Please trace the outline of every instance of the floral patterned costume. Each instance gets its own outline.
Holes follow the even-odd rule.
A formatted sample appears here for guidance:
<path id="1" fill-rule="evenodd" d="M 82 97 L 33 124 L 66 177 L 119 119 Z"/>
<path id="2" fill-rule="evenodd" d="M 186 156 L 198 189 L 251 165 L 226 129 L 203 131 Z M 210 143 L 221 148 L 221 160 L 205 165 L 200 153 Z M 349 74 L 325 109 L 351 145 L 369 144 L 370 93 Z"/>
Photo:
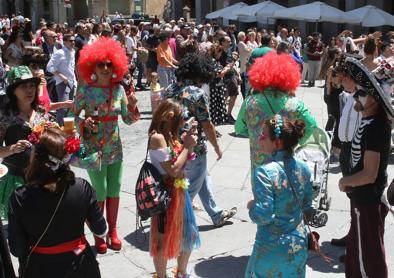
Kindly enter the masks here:
<path id="1" fill-rule="evenodd" d="M 21 153 L 17 153 L 4 158 L 2 163 L 8 167 L 8 174 L 0 179 L 0 199 L 1 213 L 3 217 L 7 218 L 8 210 L 8 204 L 10 196 L 16 188 L 24 184 L 24 169 L 28 166 L 29 160 L 29 152 L 27 151 Z M 41 113 L 36 113 L 31 124 L 27 122 L 11 111 L 8 112 L 2 111 L 0 113 L 0 145 L 10 146 L 14 144 L 19 140 L 28 140 L 28 137 L 32 131 L 33 127 L 43 121 L 47 120 L 46 116 Z"/>
<path id="2" fill-rule="evenodd" d="M 239 135 L 243 135 L 249 137 L 250 143 L 250 151 L 252 171 L 257 167 L 269 160 L 262 152 L 259 142 L 259 138 L 261 134 L 264 121 L 270 118 L 276 114 L 286 117 L 290 120 L 301 119 L 305 122 L 305 127 L 306 129 L 304 137 L 300 140 L 300 144 L 303 144 L 310 136 L 317 125 L 315 121 L 302 101 L 283 92 L 270 89 L 266 89 L 264 92 L 260 93 L 255 92 L 251 94 L 245 99 L 239 112 L 235 126 L 235 132 Z"/>
<path id="3" fill-rule="evenodd" d="M 254 204 L 249 211 L 249 215 L 253 222 L 258 225 L 254 246 L 245 274 L 245 278 L 290 277 L 305 277 L 305 266 L 308 254 L 307 251 L 307 231 L 303 221 L 303 217 L 299 204 L 295 198 L 289 183 L 289 178 L 305 211 L 311 208 L 312 198 L 312 185 L 310 179 L 310 172 L 308 166 L 302 161 L 293 158 L 283 151 L 279 151 L 271 155 L 271 162 L 255 169 L 252 179 L 253 185 Z"/>
<path id="4" fill-rule="evenodd" d="M 126 103 L 126 95 L 123 86 L 119 85 L 114 85 L 111 87 L 96 87 L 85 85 L 80 88 L 75 99 L 75 104 L 76 110 L 85 110 L 85 117 L 94 115 L 95 110 L 98 111 L 98 130 L 97 134 L 86 134 L 86 131 L 80 129 L 80 133 L 83 134 L 83 142 L 86 148 L 87 154 L 102 152 L 101 161 L 101 165 L 110 165 L 123 159 L 122 144 L 121 144 L 118 121 L 119 114 L 125 123 L 130 125 L 138 119 L 138 114 L 128 110 Z M 87 168 L 93 170 L 99 170 L 100 166 L 96 161 L 92 161 L 92 164 Z"/>
<path id="5" fill-rule="evenodd" d="M 129 125 L 138 120 L 139 116 L 138 109 L 130 110 L 127 105 L 127 99 L 124 87 L 118 84 L 113 84 L 107 87 L 97 87 L 86 85 L 81 87 L 76 96 L 75 103 L 75 107 L 77 111 L 85 110 L 85 117 L 91 116 L 98 124 L 98 129 L 96 133 L 92 133 L 85 128 L 82 122 L 80 132 L 82 135 L 82 141 L 86 149 L 87 156 L 83 164 L 87 165 L 88 172 L 92 185 L 95 189 L 99 205 L 103 213 L 105 206 L 108 225 L 107 243 L 113 250 L 121 250 L 121 242 L 117 236 L 116 225 L 119 206 L 119 199 L 122 176 L 122 163 L 123 155 L 118 122 L 119 114 L 125 123 Z M 99 253 L 106 253 L 107 246 L 101 238 L 95 237 L 95 242 L 96 248 Z"/>

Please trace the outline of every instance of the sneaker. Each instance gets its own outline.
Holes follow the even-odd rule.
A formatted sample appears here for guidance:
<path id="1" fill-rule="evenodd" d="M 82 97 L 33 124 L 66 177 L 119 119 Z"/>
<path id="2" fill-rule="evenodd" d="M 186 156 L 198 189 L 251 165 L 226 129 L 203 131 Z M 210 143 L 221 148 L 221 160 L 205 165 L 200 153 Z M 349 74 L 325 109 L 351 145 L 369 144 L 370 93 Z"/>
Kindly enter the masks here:
<path id="1" fill-rule="evenodd" d="M 228 116 L 227 114 L 227 118 L 226 122 L 229 124 L 234 124 L 236 121 L 230 113 Z"/>
<path id="2" fill-rule="evenodd" d="M 346 245 L 347 236 L 345 236 L 339 239 L 333 238 L 331 241 L 331 245 L 336 246 L 345 247 Z"/>
<path id="3" fill-rule="evenodd" d="M 237 213 L 237 209 L 238 208 L 234 207 L 229 210 L 224 210 L 222 213 L 220 220 L 216 223 L 214 223 L 214 227 L 218 228 L 221 227 L 231 218 Z"/>

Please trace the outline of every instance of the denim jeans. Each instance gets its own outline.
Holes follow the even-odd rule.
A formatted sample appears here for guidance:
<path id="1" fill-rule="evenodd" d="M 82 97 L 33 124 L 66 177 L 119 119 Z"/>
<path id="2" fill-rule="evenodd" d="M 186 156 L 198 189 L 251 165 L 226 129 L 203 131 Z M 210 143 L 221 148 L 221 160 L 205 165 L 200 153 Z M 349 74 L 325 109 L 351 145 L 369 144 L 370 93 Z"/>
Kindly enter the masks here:
<path id="1" fill-rule="evenodd" d="M 175 78 L 174 69 L 170 68 L 166 68 L 159 65 L 158 64 L 157 71 L 159 79 L 160 87 L 162 88 L 166 88 L 175 81 Z"/>
<path id="2" fill-rule="evenodd" d="M 71 88 L 63 82 L 56 85 L 56 90 L 57 98 L 58 102 L 62 102 L 70 100 L 72 100 L 74 95 L 74 87 Z M 64 123 L 63 120 L 65 116 L 66 118 L 68 111 L 69 113 L 69 109 L 58 109 L 56 115 L 56 119 L 57 123 L 62 127 Z"/>
<path id="3" fill-rule="evenodd" d="M 211 218 L 214 224 L 217 224 L 220 220 L 223 210 L 216 205 L 213 194 L 211 186 L 211 180 L 208 174 L 207 163 L 207 154 L 204 155 L 198 155 L 194 160 L 188 161 L 185 168 L 187 177 L 188 177 L 190 183 L 189 188 L 189 194 L 192 201 L 197 194 L 198 194 L 205 210 Z"/>

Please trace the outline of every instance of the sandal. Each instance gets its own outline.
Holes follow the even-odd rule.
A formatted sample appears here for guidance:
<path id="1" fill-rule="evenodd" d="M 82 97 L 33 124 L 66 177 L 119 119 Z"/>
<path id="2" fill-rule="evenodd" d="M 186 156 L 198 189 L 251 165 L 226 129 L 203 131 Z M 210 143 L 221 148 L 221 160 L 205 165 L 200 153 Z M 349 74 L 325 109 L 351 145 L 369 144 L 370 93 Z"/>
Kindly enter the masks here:
<path id="1" fill-rule="evenodd" d="M 237 207 L 234 207 L 229 210 L 224 210 L 222 213 L 220 220 L 219 219 L 218 223 L 214 223 L 214 227 L 218 228 L 221 227 L 231 218 L 237 213 Z"/>
<path id="2" fill-rule="evenodd" d="M 197 202 L 193 201 L 192 202 L 192 209 L 196 211 L 202 211 L 202 209 Z"/>

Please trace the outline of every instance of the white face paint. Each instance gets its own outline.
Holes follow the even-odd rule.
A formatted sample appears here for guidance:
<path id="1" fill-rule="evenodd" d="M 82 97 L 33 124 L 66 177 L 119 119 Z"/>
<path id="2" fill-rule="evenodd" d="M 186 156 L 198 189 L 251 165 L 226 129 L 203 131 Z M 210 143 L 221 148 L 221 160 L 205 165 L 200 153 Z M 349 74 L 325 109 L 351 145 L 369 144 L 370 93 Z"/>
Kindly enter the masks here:
<path id="1" fill-rule="evenodd" d="M 366 101 L 367 103 L 368 96 L 368 95 L 364 97 L 358 96 L 358 98 L 363 107 L 365 107 Z"/>

